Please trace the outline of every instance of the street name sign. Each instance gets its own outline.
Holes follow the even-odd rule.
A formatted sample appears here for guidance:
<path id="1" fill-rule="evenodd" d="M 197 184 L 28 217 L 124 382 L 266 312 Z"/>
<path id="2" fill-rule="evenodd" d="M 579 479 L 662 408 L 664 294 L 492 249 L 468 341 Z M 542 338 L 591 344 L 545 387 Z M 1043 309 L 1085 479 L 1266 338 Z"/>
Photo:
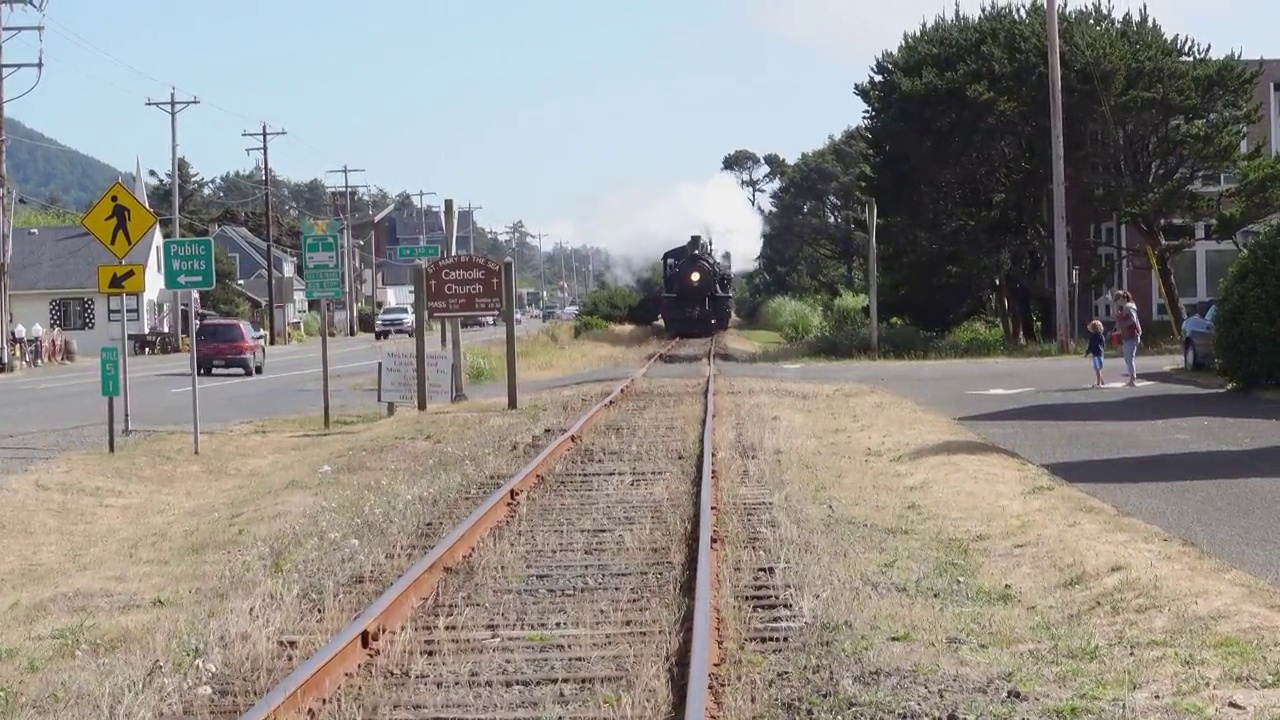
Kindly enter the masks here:
<path id="1" fill-rule="evenodd" d="M 81 225 L 106 249 L 119 260 L 123 261 L 158 223 L 158 217 L 140 201 L 120 182 L 115 182 L 81 218 Z"/>
<path id="2" fill-rule="evenodd" d="M 173 291 L 200 291 L 211 290 L 216 286 L 214 242 L 211 237 L 170 239 L 164 243 L 163 266 L 165 289 Z"/>
<path id="3" fill-rule="evenodd" d="M 397 247 L 397 258 L 401 260 L 422 259 L 435 259 L 441 257 L 441 246 L 436 244 L 430 244 L 426 245 L 403 245 Z"/>
<path id="4" fill-rule="evenodd" d="M 131 264 L 121 265 L 107 264 L 98 266 L 98 290 L 100 294 L 109 295 L 140 294 L 145 293 L 145 264 Z"/>
<path id="5" fill-rule="evenodd" d="M 434 261 L 426 266 L 427 310 L 430 317 L 466 317 L 496 315 L 504 309 L 502 265 L 486 257 L 474 255 L 455 255 Z"/>

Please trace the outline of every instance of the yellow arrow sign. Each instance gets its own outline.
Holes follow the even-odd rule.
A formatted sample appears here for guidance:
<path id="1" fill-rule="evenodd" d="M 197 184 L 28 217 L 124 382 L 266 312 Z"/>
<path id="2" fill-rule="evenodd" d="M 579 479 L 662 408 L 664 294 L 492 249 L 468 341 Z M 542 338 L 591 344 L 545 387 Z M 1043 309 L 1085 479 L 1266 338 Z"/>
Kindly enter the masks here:
<path id="1" fill-rule="evenodd" d="M 123 260 L 145 237 L 157 225 L 158 217 L 147 208 L 120 182 L 115 182 L 81 218 L 81 225 L 118 259 Z"/>
<path id="2" fill-rule="evenodd" d="M 110 295 L 141 294 L 145 292 L 145 265 L 141 264 L 118 265 L 110 264 L 98 266 L 98 293 Z"/>

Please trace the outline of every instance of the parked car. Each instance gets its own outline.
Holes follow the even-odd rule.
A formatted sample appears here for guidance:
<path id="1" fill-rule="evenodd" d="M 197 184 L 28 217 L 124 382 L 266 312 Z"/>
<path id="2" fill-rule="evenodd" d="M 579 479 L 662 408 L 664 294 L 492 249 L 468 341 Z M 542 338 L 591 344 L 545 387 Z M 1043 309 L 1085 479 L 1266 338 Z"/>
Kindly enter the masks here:
<path id="1" fill-rule="evenodd" d="M 1215 324 L 1217 312 L 1217 303 L 1212 299 L 1207 302 L 1206 309 L 1201 313 L 1188 317 L 1182 325 L 1182 332 L 1184 356 L 1184 369 L 1193 370 L 1212 365 L 1216 359 L 1214 350 Z"/>
<path id="2" fill-rule="evenodd" d="M 560 313 L 559 319 L 567 321 L 571 321 L 575 320 L 579 313 L 580 309 L 577 305 L 567 305 Z"/>
<path id="3" fill-rule="evenodd" d="M 561 310 L 559 304 L 550 304 L 542 306 L 541 319 L 543 322 L 547 322 L 558 319 Z"/>
<path id="4" fill-rule="evenodd" d="M 247 376 L 264 374 L 266 357 L 265 332 L 255 329 L 247 322 L 231 318 L 209 318 L 197 325 L 195 340 L 197 370 L 199 374 L 210 375 L 214 369 L 240 368 Z"/>
<path id="5" fill-rule="evenodd" d="M 465 329 L 468 328 L 482 328 L 492 325 L 492 318 L 487 316 L 472 316 L 470 317 L 464 317 L 460 319 L 460 327 Z"/>
<path id="6" fill-rule="evenodd" d="M 385 339 L 395 334 L 405 334 L 412 338 L 415 330 L 415 319 L 413 308 L 407 305 L 391 305 L 383 308 L 375 319 L 375 340 Z"/>

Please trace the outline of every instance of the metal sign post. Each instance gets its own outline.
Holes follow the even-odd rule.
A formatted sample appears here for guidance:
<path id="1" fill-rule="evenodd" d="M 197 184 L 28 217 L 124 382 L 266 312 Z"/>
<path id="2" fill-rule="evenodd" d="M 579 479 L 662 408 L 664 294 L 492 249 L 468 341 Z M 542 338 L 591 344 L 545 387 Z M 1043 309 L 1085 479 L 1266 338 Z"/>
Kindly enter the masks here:
<path id="1" fill-rule="evenodd" d="M 198 350 L 196 336 L 196 292 L 216 288 L 215 254 L 214 241 L 209 237 L 194 238 L 175 238 L 164 242 L 163 269 L 165 288 L 171 291 L 188 291 L 188 316 L 190 339 L 189 363 L 190 367 L 192 404 L 193 450 L 197 456 L 200 452 L 200 434 L 198 376 Z"/>
<path id="2" fill-rule="evenodd" d="M 329 300 L 322 301 L 321 354 L 323 406 L 323 422 L 325 431 L 328 432 L 331 428 L 330 377 L 330 368 L 328 346 L 329 332 L 331 324 L 330 315 L 332 304 Z"/>
<path id="3" fill-rule="evenodd" d="M 125 186 L 117 181 L 108 188 L 81 218 L 81 226 L 123 265 L 126 258 L 147 236 L 158 222 L 158 217 Z M 124 356 L 120 358 L 124 405 L 123 422 L 123 434 L 128 435 L 131 431 L 128 372 L 128 350 L 127 295 L 121 293 L 121 349 Z"/>
<path id="4" fill-rule="evenodd" d="M 116 434 L 115 429 L 115 397 L 120 394 L 120 372 L 119 351 L 116 347 L 107 346 L 102 348 L 100 352 L 100 377 L 101 393 L 107 400 L 108 453 L 114 454 Z"/>
<path id="5" fill-rule="evenodd" d="M 328 347 L 329 333 L 331 325 L 332 300 L 343 298 L 343 260 L 337 223 L 331 220 L 307 220 L 302 229 L 303 266 L 306 299 L 321 299 L 321 358 L 324 430 L 329 431 L 331 426 L 330 365 Z"/>

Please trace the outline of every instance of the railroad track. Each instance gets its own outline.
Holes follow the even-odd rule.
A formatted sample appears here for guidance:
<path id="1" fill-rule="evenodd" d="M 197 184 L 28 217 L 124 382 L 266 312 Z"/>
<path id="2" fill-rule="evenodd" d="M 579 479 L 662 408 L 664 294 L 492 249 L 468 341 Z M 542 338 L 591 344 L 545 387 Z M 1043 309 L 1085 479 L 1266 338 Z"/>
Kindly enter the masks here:
<path id="1" fill-rule="evenodd" d="M 617 388 L 489 498 L 343 630 L 243 715 L 244 720 L 297 717 L 445 720 L 520 718 L 706 718 L 713 714 L 711 685 L 716 653 L 714 526 L 714 341 L 673 343 Z M 704 359 L 701 378 L 655 378 L 649 373 L 659 359 Z"/>

